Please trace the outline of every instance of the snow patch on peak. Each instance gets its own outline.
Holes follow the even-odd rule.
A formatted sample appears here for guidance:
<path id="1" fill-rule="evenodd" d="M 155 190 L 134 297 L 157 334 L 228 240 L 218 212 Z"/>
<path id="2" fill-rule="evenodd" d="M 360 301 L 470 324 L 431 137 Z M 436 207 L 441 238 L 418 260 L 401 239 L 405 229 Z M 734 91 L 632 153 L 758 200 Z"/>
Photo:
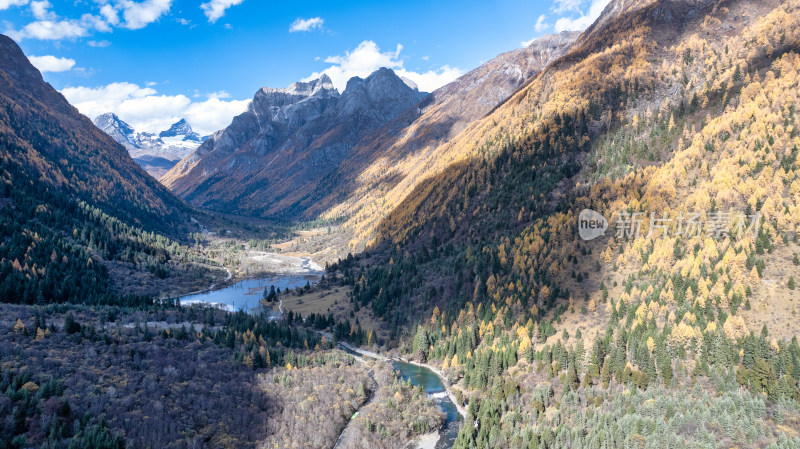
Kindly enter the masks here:
<path id="1" fill-rule="evenodd" d="M 414 90 L 419 90 L 418 86 L 415 82 L 410 79 L 406 77 L 401 76 L 400 79 L 410 88 Z"/>
<path id="2" fill-rule="evenodd" d="M 285 88 L 276 88 L 262 87 L 259 92 L 264 95 L 279 94 L 284 94 L 301 97 L 324 96 L 338 96 L 338 92 L 334 87 L 330 79 L 327 75 L 322 75 L 320 78 L 306 82 L 300 81 L 293 83 Z"/>

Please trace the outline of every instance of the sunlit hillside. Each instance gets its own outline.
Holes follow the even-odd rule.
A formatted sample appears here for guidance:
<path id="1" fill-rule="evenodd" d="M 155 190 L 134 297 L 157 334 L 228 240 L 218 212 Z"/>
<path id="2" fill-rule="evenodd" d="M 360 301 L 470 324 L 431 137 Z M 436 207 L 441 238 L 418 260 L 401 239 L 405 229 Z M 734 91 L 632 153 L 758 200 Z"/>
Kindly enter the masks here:
<path id="1" fill-rule="evenodd" d="M 707 379 L 721 379 L 712 390 L 722 393 L 742 384 L 773 399 L 796 397 L 800 348 L 796 342 L 799 213 L 796 118 L 800 37 L 798 2 L 674 2 L 631 4 L 622 12 L 614 7 L 580 38 L 573 49 L 483 120 L 465 130 L 446 147 L 457 162 L 422 183 L 381 223 L 379 242 L 359 260 L 340 264 L 353 278 L 355 298 L 397 327 L 422 323 L 409 344 L 409 351 L 448 370 L 467 396 L 479 399 L 478 428 L 462 430 L 458 447 L 536 445 L 555 448 L 568 439 L 592 447 L 604 440 L 613 447 L 654 431 L 675 442 L 673 422 L 642 432 L 622 426 L 610 441 L 593 430 L 576 436 L 562 423 L 587 413 L 623 420 L 616 407 L 599 406 L 611 391 L 652 390 L 656 384 L 674 387 Z M 578 213 L 587 208 L 600 212 L 612 223 L 605 236 L 586 242 L 579 237 Z M 714 438 L 744 444 L 755 437 L 730 431 Z M 779 442 L 797 435 L 778 426 L 767 441 Z M 520 389 L 521 396 L 508 393 L 508 387 L 546 381 L 547 385 Z M 561 402 L 572 404 L 562 413 L 540 413 Z M 488 400 L 482 392 L 487 388 L 504 390 Z M 537 400 L 544 405 L 537 412 L 524 405 Z M 684 436 L 684 444 L 700 444 L 700 440 Z M 552 429 L 551 439 L 543 439 L 542 429 Z M 533 434 L 516 429 L 533 425 Z"/>

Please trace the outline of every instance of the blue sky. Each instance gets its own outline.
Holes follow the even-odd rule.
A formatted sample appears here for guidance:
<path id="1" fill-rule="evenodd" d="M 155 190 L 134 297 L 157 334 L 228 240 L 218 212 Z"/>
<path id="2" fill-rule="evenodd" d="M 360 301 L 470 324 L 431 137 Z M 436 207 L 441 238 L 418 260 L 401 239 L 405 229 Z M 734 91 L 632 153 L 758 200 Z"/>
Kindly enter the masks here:
<path id="1" fill-rule="evenodd" d="M 232 117 L 242 111 L 256 90 L 263 86 L 280 87 L 327 72 L 340 90 L 350 76 L 364 76 L 381 66 L 388 66 L 418 84 L 422 90 L 433 90 L 503 52 L 520 46 L 528 40 L 555 31 L 586 28 L 600 13 L 609 0 L 561 0 L 527 1 L 504 0 L 418 1 L 353 1 L 349 2 L 233 0 L 184 1 L 180 0 L 80 0 L 62 1 L 0 0 L 0 30 L 17 41 L 50 83 L 90 117 L 111 110 L 138 129 L 152 131 L 166 128 L 173 121 L 183 116 L 203 134 L 226 126 Z"/>

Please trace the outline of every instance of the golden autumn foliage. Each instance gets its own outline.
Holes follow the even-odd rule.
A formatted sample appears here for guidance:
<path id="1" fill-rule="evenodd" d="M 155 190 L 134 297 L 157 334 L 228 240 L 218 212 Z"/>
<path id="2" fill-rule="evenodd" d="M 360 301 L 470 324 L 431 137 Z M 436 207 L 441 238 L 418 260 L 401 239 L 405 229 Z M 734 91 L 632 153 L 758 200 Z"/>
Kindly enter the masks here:
<path id="1" fill-rule="evenodd" d="M 727 337 L 733 339 L 738 339 L 747 335 L 748 334 L 748 330 L 743 318 L 740 316 L 729 316 L 723 325 L 723 329 Z"/>
<path id="2" fill-rule="evenodd" d="M 733 14 L 717 7 L 697 19 L 701 24 L 665 44 L 653 38 L 646 24 L 623 32 L 618 41 L 605 40 L 550 68 L 490 115 L 447 144 L 465 158 L 475 151 L 481 155 L 430 180 L 382 224 L 380 232 L 387 246 L 456 253 L 449 259 L 439 253 L 423 269 L 437 272 L 452 292 L 474 302 L 478 312 L 468 318 L 462 309 L 457 322 L 479 326 L 475 361 L 503 351 L 504 344 L 517 350 L 511 365 L 530 347 L 547 352 L 573 343 L 573 326 L 583 318 L 569 313 L 576 303 L 596 311 L 595 295 L 604 295 L 600 316 L 610 318 L 605 331 L 613 346 L 633 336 L 622 356 L 648 361 L 639 355 L 643 342 L 652 357 L 697 352 L 720 334 L 737 342 L 750 333 L 751 300 L 762 299 L 758 305 L 771 303 L 770 288 L 784 283 L 785 249 L 772 250 L 782 244 L 797 248 L 791 236 L 800 229 L 800 193 L 796 110 L 800 112 L 800 2 L 740 4 Z M 557 163 L 553 153 L 566 159 L 579 152 L 576 170 L 542 193 L 518 178 L 555 176 L 541 167 Z M 577 234 L 577 214 L 584 208 L 599 211 L 612 222 L 607 235 L 590 242 L 582 241 Z M 622 384 L 629 380 L 646 386 L 645 367 L 627 364 L 627 372 L 606 373 Z M 639 214 L 640 232 L 629 235 L 614 229 L 613 222 L 625 214 Z M 542 363 L 536 375 L 557 377 L 566 357 Z M 709 368 L 693 364 L 667 366 L 684 376 L 693 367 L 693 378 Z M 457 276 L 435 267 L 445 259 L 466 268 Z M 792 332 L 793 316 L 775 316 Z M 578 132 L 562 132 L 568 117 Z M 515 195 L 528 187 L 528 204 Z M 660 377 L 665 370 L 660 364 L 649 373 Z M 730 16 L 746 13 L 747 20 L 735 21 Z M 750 218 L 760 219 L 751 230 Z M 505 228 L 499 217 L 514 225 Z"/>
<path id="3" fill-rule="evenodd" d="M 701 332 L 696 328 L 688 324 L 684 321 L 681 321 L 672 331 L 669 337 L 670 342 L 676 345 L 684 345 L 688 343 L 692 340 L 702 336 Z"/>

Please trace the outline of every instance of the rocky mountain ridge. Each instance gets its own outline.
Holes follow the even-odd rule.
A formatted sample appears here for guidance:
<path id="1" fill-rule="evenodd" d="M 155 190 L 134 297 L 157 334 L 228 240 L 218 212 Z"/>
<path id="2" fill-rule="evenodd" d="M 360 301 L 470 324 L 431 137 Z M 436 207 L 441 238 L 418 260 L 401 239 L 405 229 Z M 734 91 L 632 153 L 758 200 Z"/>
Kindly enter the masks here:
<path id="1" fill-rule="evenodd" d="M 261 88 L 255 95 L 246 112 L 234 118 L 230 126 L 216 133 L 165 175 L 162 181 L 174 191 L 196 205 L 227 212 L 240 212 L 263 208 L 265 201 L 274 201 L 311 188 L 334 170 L 364 136 L 376 130 L 417 103 L 426 95 L 411 87 L 391 70 L 383 67 L 364 79 L 354 77 L 341 94 L 335 89 L 326 74 L 313 81 L 295 83 L 286 88 Z"/>
<path id="2" fill-rule="evenodd" d="M 374 194 L 356 196 L 366 190 L 379 192 L 399 186 L 398 195 L 407 193 L 412 185 L 423 177 L 425 168 L 437 157 L 435 149 L 503 101 L 528 79 L 565 53 L 580 33 L 569 32 L 542 37 L 528 46 L 504 53 L 429 95 L 413 94 L 415 88 L 388 69 L 381 69 L 365 79 L 355 78 L 349 81 L 343 94 L 339 95 L 326 76 L 308 83 L 296 83 L 284 89 L 263 88 L 257 92 L 248 111 L 234 120 L 230 127 L 217 133 L 166 175 L 162 181 L 177 193 L 197 205 L 218 208 L 224 203 L 227 211 L 245 214 L 311 219 L 328 210 L 328 216 L 348 214 L 360 209 Z M 325 134 L 324 145 L 304 132 L 298 132 L 292 141 L 271 137 L 299 127 L 301 118 L 308 123 L 337 123 L 333 134 Z M 314 172 L 311 176 L 282 170 L 279 166 L 306 167 L 301 172 Z M 391 165 L 404 159 L 409 161 L 409 172 Z M 385 170 L 404 172 L 386 183 Z M 381 216 L 382 212 L 371 215 L 372 224 Z M 258 131 L 260 117 L 266 132 Z M 347 142 L 335 142 L 342 136 L 347 136 Z M 349 119 L 355 115 L 362 117 L 360 121 Z M 286 146 L 278 151 L 273 150 L 282 143 Z M 267 154 L 273 154 L 273 159 L 262 159 Z M 411 171 L 415 174 L 402 182 Z"/>

